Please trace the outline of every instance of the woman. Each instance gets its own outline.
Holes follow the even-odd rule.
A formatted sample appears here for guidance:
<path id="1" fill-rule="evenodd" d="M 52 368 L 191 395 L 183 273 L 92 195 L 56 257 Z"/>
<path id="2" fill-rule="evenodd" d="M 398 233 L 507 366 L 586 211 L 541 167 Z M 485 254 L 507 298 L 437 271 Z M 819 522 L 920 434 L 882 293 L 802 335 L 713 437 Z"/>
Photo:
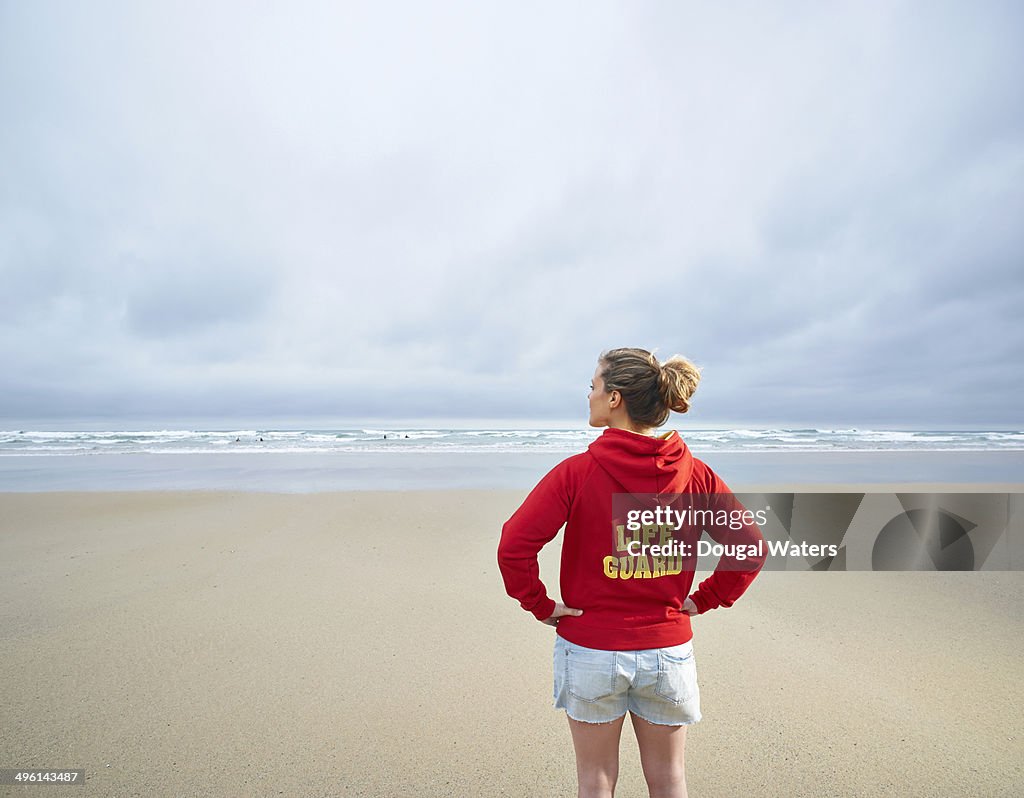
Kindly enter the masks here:
<path id="1" fill-rule="evenodd" d="M 690 617 L 718 607 L 729 607 L 746 590 L 762 566 L 765 558 L 721 559 L 713 574 L 691 595 L 695 561 L 640 553 L 641 543 L 665 542 L 665 528 L 632 532 L 622 523 L 624 507 L 650 506 L 664 494 L 698 494 L 718 508 L 739 506 L 726 485 L 709 467 L 694 457 L 676 431 L 655 435 L 673 410 L 684 414 L 701 377 L 698 368 L 678 355 L 662 364 L 647 350 L 625 347 L 601 353 L 589 393 L 591 427 L 608 427 L 583 453 L 569 457 L 547 473 L 503 527 L 497 556 L 506 591 L 543 623 L 557 628 L 554 650 L 554 706 L 566 710 L 575 751 L 580 797 L 613 796 L 617 777 L 620 733 L 627 712 L 631 715 L 650 796 L 687 796 L 684 763 L 686 728 L 702 719 Z M 549 598 L 539 575 L 537 553 L 565 524 L 560 573 L 562 603 Z M 744 524 L 740 530 L 701 527 L 719 542 L 754 543 L 764 540 L 756 525 Z"/>

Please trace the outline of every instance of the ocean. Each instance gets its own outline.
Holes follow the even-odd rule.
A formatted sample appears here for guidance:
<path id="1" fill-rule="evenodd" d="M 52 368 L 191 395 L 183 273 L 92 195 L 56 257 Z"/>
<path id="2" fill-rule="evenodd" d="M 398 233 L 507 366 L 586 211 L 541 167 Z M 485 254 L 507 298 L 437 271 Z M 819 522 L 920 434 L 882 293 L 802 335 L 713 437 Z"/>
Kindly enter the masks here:
<path id="1" fill-rule="evenodd" d="M 16 429 L 0 431 L 0 491 L 217 489 L 293 492 L 364 489 L 529 488 L 562 458 L 584 450 L 602 431 L 587 427 L 571 429 L 462 429 L 382 427 L 342 429 L 188 429 L 55 431 Z M 918 431 L 807 428 L 803 429 L 679 429 L 694 455 L 708 463 L 730 484 L 769 484 L 867 482 L 1024 482 L 1024 431 Z"/>
<path id="2" fill-rule="evenodd" d="M 454 453 L 539 451 L 566 454 L 582 451 L 602 430 L 587 427 L 575 429 L 448 429 L 394 428 L 318 430 L 233 429 L 216 430 L 64 431 L 0 430 L 0 456 L 38 456 L 108 454 L 188 454 L 357 453 L 443 452 Z M 794 452 L 855 452 L 900 451 L 909 452 L 1024 451 L 1024 431 L 907 431 L 856 429 L 689 429 L 679 432 L 694 451 L 739 453 L 767 451 Z"/>

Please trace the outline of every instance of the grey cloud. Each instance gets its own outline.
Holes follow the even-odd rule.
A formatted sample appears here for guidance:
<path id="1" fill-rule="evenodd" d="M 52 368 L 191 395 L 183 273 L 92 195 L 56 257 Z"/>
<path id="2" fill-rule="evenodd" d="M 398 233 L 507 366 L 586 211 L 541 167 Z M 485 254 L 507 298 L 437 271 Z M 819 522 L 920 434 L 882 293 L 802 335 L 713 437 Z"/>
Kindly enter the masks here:
<path id="1" fill-rule="evenodd" d="M 0 147 L 12 154 L 0 183 L 0 417 L 141 414 L 330 414 L 578 416 L 597 353 L 612 346 L 635 345 L 688 355 L 706 367 L 694 421 L 730 418 L 755 423 L 1017 424 L 1024 376 L 1011 365 L 1021 352 L 1022 214 L 1021 9 L 1016 3 L 688 5 L 675 4 L 495 7 L 300 3 L 285 16 L 239 4 L 96 4 L 69 7 L 43 3 L 0 6 Z"/>
<path id="2" fill-rule="evenodd" d="M 272 302 L 275 285 L 267 276 L 229 268 L 215 261 L 204 264 L 201 270 L 192 265 L 133 263 L 131 283 L 125 298 L 125 323 L 129 332 L 144 338 L 158 338 L 200 331 L 211 326 L 234 325 L 259 320 Z"/>

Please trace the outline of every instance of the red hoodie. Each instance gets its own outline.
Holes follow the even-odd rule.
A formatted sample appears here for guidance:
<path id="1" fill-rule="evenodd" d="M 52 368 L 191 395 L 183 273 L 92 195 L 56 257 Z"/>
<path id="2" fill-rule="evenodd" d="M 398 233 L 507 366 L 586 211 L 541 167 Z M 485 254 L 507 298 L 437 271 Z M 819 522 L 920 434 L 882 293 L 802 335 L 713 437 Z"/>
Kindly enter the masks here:
<path id="1" fill-rule="evenodd" d="M 610 650 L 659 648 L 688 642 L 693 635 L 689 616 L 681 610 L 695 577 L 693 569 L 657 575 L 653 578 L 622 578 L 623 574 L 607 569 L 612 537 L 613 494 L 722 494 L 731 497 L 731 490 L 707 465 L 695 458 L 675 430 L 656 438 L 616 428 L 609 428 L 582 453 L 567 458 L 547 473 L 503 526 L 497 556 L 506 591 L 539 620 L 550 618 L 555 606 L 539 576 L 537 553 L 565 525 L 560 572 L 561 598 L 568 607 L 584 610 L 581 616 L 561 616 L 556 632 L 568 641 L 587 647 Z M 704 580 L 691 597 L 700 614 L 718 607 L 729 607 L 744 593 L 764 564 L 764 557 L 739 561 L 723 555 L 714 573 Z M 764 543 L 758 526 L 746 523 L 741 530 L 728 534 L 728 543 Z M 722 541 L 722 533 L 707 529 L 712 538 Z"/>

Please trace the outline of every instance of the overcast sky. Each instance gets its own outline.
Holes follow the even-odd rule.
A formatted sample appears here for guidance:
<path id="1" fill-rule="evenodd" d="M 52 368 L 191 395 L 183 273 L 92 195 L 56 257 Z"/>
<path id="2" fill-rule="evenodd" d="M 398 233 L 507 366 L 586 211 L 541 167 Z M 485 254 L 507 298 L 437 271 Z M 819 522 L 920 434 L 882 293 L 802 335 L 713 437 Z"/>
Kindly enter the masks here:
<path id="1" fill-rule="evenodd" d="M 412 3 L 66 2 L 0 0 L 0 422 L 8 428 L 37 420 L 226 418 L 586 418 L 589 381 L 601 349 L 630 345 L 687 355 L 705 369 L 690 421 L 675 415 L 675 424 L 1024 427 L 1024 224 L 1024 5 L 1017 2 L 618 2 Z"/>

